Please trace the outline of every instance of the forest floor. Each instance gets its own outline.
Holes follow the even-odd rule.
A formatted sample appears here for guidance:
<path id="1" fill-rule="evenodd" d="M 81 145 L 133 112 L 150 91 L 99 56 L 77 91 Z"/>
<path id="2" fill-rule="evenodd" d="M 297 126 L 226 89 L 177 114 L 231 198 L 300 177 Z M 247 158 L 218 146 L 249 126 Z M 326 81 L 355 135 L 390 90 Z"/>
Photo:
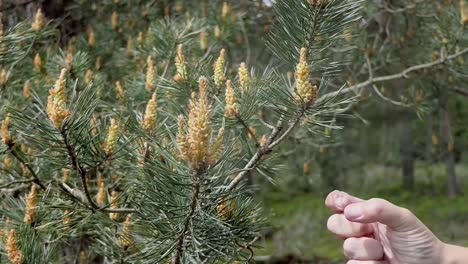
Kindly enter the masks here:
<path id="1" fill-rule="evenodd" d="M 326 230 L 326 222 L 330 214 L 329 210 L 324 206 L 324 200 L 326 193 L 313 192 L 309 193 L 296 193 L 284 191 L 276 188 L 263 195 L 262 203 L 266 209 L 265 214 L 270 230 L 265 233 L 269 234 L 258 243 L 259 248 L 255 252 L 255 256 L 265 256 L 276 257 L 282 261 L 265 262 L 267 263 L 343 263 L 342 242 Z M 468 165 L 457 166 L 457 172 L 461 183 L 465 182 L 464 194 L 450 200 L 446 195 L 446 188 L 443 165 L 436 165 L 430 168 L 429 175 L 427 166 L 420 165 L 416 170 L 416 188 L 412 191 L 404 191 L 399 186 L 398 168 L 378 168 L 374 166 L 371 170 L 382 172 L 372 174 L 372 180 L 363 181 L 360 179 L 358 184 L 343 189 L 364 198 L 381 197 L 399 205 L 411 209 L 442 241 L 468 246 L 468 205 L 467 200 L 468 192 Z M 290 261 L 294 259 L 303 259 L 303 261 Z M 393 177 L 386 175 L 396 173 Z M 388 181 L 389 176 L 392 180 Z"/>

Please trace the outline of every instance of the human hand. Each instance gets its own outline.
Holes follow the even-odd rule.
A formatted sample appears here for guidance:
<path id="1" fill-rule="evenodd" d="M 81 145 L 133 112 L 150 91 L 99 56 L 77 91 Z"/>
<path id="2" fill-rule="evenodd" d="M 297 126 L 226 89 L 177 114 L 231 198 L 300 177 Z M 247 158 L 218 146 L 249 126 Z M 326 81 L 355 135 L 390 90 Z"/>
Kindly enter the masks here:
<path id="1" fill-rule="evenodd" d="M 460 263 L 444 256 L 448 247 L 443 243 L 409 210 L 395 205 L 385 200 L 376 198 L 365 200 L 360 199 L 340 191 L 334 191 L 327 196 L 325 203 L 335 214 L 328 219 L 327 226 L 330 231 L 344 240 L 343 248 L 345 256 L 349 259 L 348 264 L 427 264 Z"/>

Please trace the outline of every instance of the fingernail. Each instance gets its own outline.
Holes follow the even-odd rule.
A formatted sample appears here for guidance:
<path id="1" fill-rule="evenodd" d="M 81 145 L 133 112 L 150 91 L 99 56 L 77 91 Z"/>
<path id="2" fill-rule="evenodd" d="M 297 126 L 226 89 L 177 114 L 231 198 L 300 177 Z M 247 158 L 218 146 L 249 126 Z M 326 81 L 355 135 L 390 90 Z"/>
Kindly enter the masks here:
<path id="1" fill-rule="evenodd" d="M 335 200 L 335 206 L 339 209 L 343 210 L 346 205 L 347 199 L 345 196 L 339 195 L 341 196 L 338 196 Z"/>
<path id="2" fill-rule="evenodd" d="M 363 213 L 362 206 L 351 206 L 353 205 L 346 207 L 345 216 L 350 220 L 355 220 L 361 217 L 362 217 Z"/>

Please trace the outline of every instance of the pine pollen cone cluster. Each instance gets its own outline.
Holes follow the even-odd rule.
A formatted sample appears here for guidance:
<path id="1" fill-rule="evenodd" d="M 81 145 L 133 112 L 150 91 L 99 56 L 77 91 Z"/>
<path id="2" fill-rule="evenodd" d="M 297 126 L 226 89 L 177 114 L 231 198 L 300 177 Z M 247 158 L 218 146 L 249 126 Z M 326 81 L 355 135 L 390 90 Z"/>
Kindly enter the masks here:
<path id="1" fill-rule="evenodd" d="M 466 2 L 466 0 L 460 0 L 460 4 L 461 20 L 461 24 L 465 26 L 468 25 L 468 8 Z"/>
<path id="2" fill-rule="evenodd" d="M 153 93 L 152 97 L 148 102 L 146 108 L 145 114 L 144 116 L 142 125 L 144 130 L 149 133 L 155 132 L 154 131 L 156 127 L 157 109 L 157 97 L 156 93 Z"/>
<path id="3" fill-rule="evenodd" d="M 37 190 L 36 185 L 33 184 L 30 192 L 26 199 L 26 203 L 25 212 L 24 222 L 29 225 L 33 223 L 36 220 L 38 212 L 38 203 Z"/>
<path id="4" fill-rule="evenodd" d="M 236 95 L 231 81 L 227 79 L 226 84 L 226 103 L 225 116 L 229 118 L 235 118 L 239 116 L 239 105 L 237 101 Z"/>
<path id="5" fill-rule="evenodd" d="M 222 49 L 220 52 L 219 56 L 213 66 L 214 70 L 214 75 L 213 77 L 215 85 L 219 87 L 223 85 L 224 84 L 226 80 L 225 71 L 225 49 Z"/>
<path id="6" fill-rule="evenodd" d="M 23 264 L 23 256 L 21 251 L 19 248 L 16 234 L 15 230 L 11 229 L 6 242 L 5 249 L 7 253 L 8 258 L 12 264 Z"/>
<path id="7" fill-rule="evenodd" d="M 181 83 L 185 82 L 187 79 L 187 67 L 184 52 L 183 45 L 179 43 L 177 50 L 177 55 L 175 59 L 176 73 L 175 77 L 174 75 L 174 80 Z"/>
<path id="8" fill-rule="evenodd" d="M 156 70 L 156 66 L 153 61 L 150 55 L 147 58 L 147 63 L 146 82 L 146 88 L 149 92 L 153 92 L 156 86 L 156 74 L 157 74 Z"/>
<path id="9" fill-rule="evenodd" d="M 1 137 L 4 144 L 8 146 L 8 145 L 12 144 L 13 140 L 10 135 L 9 131 L 11 120 L 10 114 L 7 114 L 6 118 L 1 122 Z"/>
<path id="10" fill-rule="evenodd" d="M 53 88 L 49 90 L 49 94 L 47 108 L 47 113 L 49 118 L 56 127 L 59 128 L 61 127 L 64 119 L 70 115 L 70 114 L 67 108 L 66 80 L 67 69 L 62 69 L 59 79 L 56 82 Z"/>
<path id="11" fill-rule="evenodd" d="M 110 124 L 108 134 L 105 142 L 103 147 L 105 152 L 107 156 L 112 156 L 110 155 L 114 154 L 118 142 L 119 136 L 119 125 L 117 121 L 113 118 L 112 117 Z"/>
<path id="12" fill-rule="evenodd" d="M 35 31 L 39 31 L 43 29 L 46 23 L 46 21 L 44 15 L 44 14 L 41 9 L 38 9 L 33 22 L 31 26 L 31 28 Z"/>
<path id="13" fill-rule="evenodd" d="M 199 91 L 198 95 L 194 92 L 189 103 L 189 112 L 187 124 L 183 116 L 179 116 L 178 127 L 177 144 L 181 159 L 187 162 L 194 171 L 203 171 L 210 165 L 215 164 L 219 159 L 221 155 L 223 147 L 224 128 L 222 128 L 218 131 L 218 135 L 212 140 L 212 131 L 211 123 L 212 107 L 209 102 L 208 93 L 208 82 L 206 78 L 202 77 L 199 80 Z"/>
<path id="14" fill-rule="evenodd" d="M 300 59 L 297 65 L 296 70 L 296 95 L 297 93 L 296 100 L 304 102 L 308 105 L 313 105 L 317 99 L 318 93 L 317 85 L 311 84 L 310 79 L 310 66 L 307 60 L 308 55 L 308 51 L 306 48 L 302 48 L 300 52 Z"/>

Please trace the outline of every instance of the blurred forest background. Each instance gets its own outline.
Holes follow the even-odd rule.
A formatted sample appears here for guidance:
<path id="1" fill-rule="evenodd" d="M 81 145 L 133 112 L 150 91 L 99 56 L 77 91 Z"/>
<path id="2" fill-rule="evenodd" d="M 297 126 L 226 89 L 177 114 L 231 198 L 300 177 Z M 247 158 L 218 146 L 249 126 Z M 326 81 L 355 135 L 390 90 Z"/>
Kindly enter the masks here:
<path id="1" fill-rule="evenodd" d="M 254 187 L 252 195 L 262 206 L 267 225 L 256 245 L 255 258 L 258 262 L 299 263 L 342 263 L 341 242 L 326 231 L 326 220 L 330 214 L 324 206 L 324 198 L 330 190 L 339 189 L 364 198 L 381 197 L 411 209 L 444 241 L 468 246 L 468 207 L 467 203 L 468 159 L 468 81 L 467 51 L 468 11 L 464 0 L 371 0 L 363 2 L 362 17 L 343 32 L 343 40 L 330 48 L 333 60 L 345 62 L 330 82 L 338 88 L 346 82 L 345 92 L 359 99 L 347 109 L 344 115 L 337 116 L 334 129 L 323 127 L 315 134 L 300 130 L 282 146 L 279 154 L 266 161 L 272 167 L 249 175 L 249 184 Z M 91 27 L 97 34 L 97 49 L 104 49 L 107 45 L 122 56 L 138 56 L 138 30 L 131 29 L 131 23 L 140 26 L 153 20 L 185 14 L 195 4 L 212 6 L 221 13 L 226 2 L 222 1 L 162 0 L 147 4 L 148 8 L 161 3 L 165 8 L 148 16 L 129 1 L 88 1 L 54 0 L 32 1 L 24 0 L 4 1 L 0 6 L 4 27 L 12 26 L 25 19 L 33 20 L 38 8 L 42 9 L 47 20 L 54 20 L 60 35 L 59 45 L 65 50 L 73 43 L 88 43 Z M 231 13 L 238 17 L 231 25 L 211 28 L 207 33 L 210 44 L 228 48 L 230 64 L 234 69 L 242 60 L 254 69 L 264 69 L 271 64 L 292 77 L 294 69 L 282 64 L 277 55 L 268 48 L 270 33 L 276 22 L 272 6 L 276 1 L 256 0 L 227 1 Z M 112 13 L 109 9 L 119 11 L 121 29 L 109 34 Z M 114 43 L 101 43 L 99 35 L 113 34 Z M 96 15 L 92 12 L 101 5 L 109 8 Z M 107 58 L 117 56 L 100 52 Z M 214 13 L 209 16 L 221 23 Z"/>

